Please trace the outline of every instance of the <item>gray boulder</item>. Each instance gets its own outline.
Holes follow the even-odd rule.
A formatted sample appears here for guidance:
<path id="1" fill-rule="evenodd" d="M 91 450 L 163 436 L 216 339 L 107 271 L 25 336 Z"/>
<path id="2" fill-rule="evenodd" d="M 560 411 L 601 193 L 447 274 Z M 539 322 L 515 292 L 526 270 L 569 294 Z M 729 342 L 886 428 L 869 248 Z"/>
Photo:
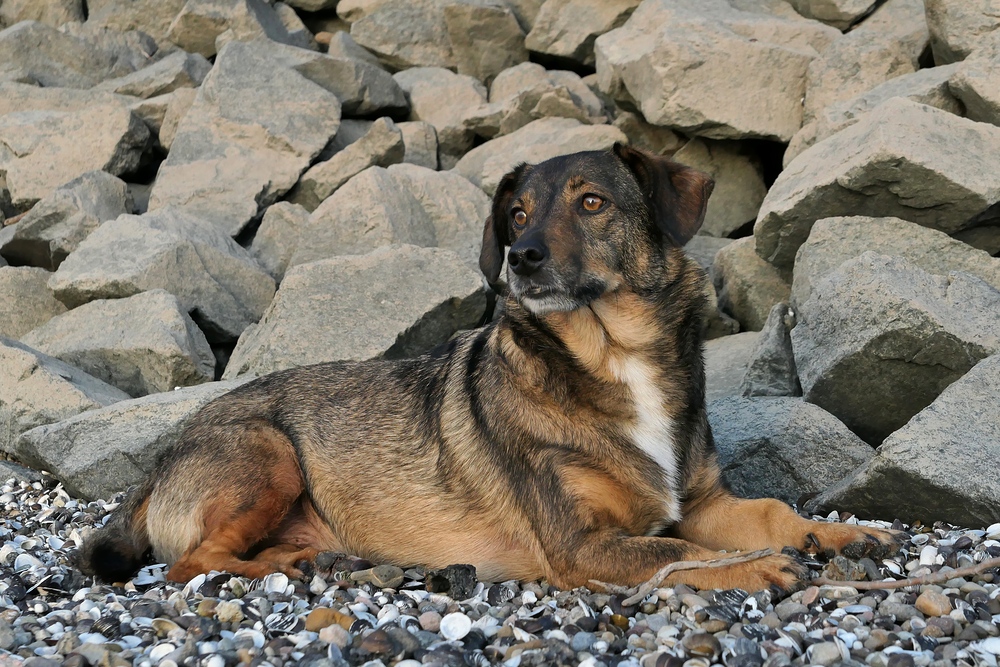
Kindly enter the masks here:
<path id="1" fill-rule="evenodd" d="M 790 278 L 762 259 L 755 253 L 753 237 L 746 237 L 727 245 L 716 254 L 712 268 L 712 280 L 719 294 L 719 306 L 736 319 L 744 330 L 758 331 L 762 329 L 773 306 L 788 299 L 790 294 Z"/>
<path id="2" fill-rule="evenodd" d="M 826 411 L 799 398 L 783 397 L 750 398 L 730 397 L 709 404 L 708 415 L 718 453 L 723 478 L 736 495 L 747 498 L 776 498 L 795 504 L 803 495 L 821 492 L 834 481 L 842 479 L 874 456 L 872 448 L 856 436 L 842 423 Z"/>
<path id="3" fill-rule="evenodd" d="M 35 111 L 71 112 L 84 110 L 89 107 L 103 105 L 115 105 L 126 109 L 135 99 L 102 91 L 84 90 L 68 88 L 46 88 L 35 85 L 0 81 L 0 117 L 13 113 Z"/>
<path id="4" fill-rule="evenodd" d="M 687 143 L 687 139 L 669 129 L 648 123 L 638 114 L 618 109 L 613 125 L 622 131 L 628 139 L 628 143 L 634 147 L 640 148 L 658 155 L 672 155 Z"/>
<path id="5" fill-rule="evenodd" d="M 171 92 L 179 88 L 198 88 L 213 66 L 202 55 L 177 51 L 152 64 L 125 76 L 104 81 L 94 88 L 98 90 L 106 90 L 110 92 L 144 98 L 148 98 Z"/>
<path id="6" fill-rule="evenodd" d="M 761 336 L 760 332 L 743 332 L 706 341 L 704 348 L 706 379 L 706 402 L 710 403 L 726 397 L 739 395 L 742 380 Z"/>
<path id="7" fill-rule="evenodd" d="M 788 0 L 798 13 L 808 18 L 815 19 L 841 30 L 845 30 L 858 20 L 862 18 L 877 4 L 877 0 Z"/>
<path id="8" fill-rule="evenodd" d="M 458 73 L 468 75 L 487 83 L 507 68 L 528 60 L 528 52 L 525 46 L 525 34 L 512 10 L 502 1 L 488 3 L 453 2 L 443 6 L 443 16 L 454 62 Z"/>
<path id="9" fill-rule="evenodd" d="M 857 123 L 801 153 L 777 178 L 764 200 L 754 230 L 758 255 L 781 268 L 791 268 L 797 248 L 805 241 L 815 220 L 835 216 L 862 215 L 898 217 L 949 233 L 968 227 L 975 216 L 1000 200 L 1000 182 L 993 177 L 993 166 L 1000 158 L 1000 128 L 964 119 L 947 112 L 901 98 L 892 98 L 865 116 Z M 941 150 L 949 146 L 977 146 L 977 151 Z"/>
<path id="10" fill-rule="evenodd" d="M 250 249 L 250 253 L 262 268 L 270 274 L 275 281 L 280 283 L 299 242 L 302 231 L 308 224 L 310 212 L 301 206 L 287 202 L 279 202 L 267 208 Z"/>
<path id="11" fill-rule="evenodd" d="M 373 123 L 367 132 L 359 139 L 333 155 L 330 159 L 316 164 L 307 170 L 287 197 L 288 201 L 302 206 L 309 211 L 313 211 L 329 196 L 352 177 L 372 166 L 387 167 L 403 160 L 405 152 L 403 134 L 389 118 L 381 118 Z"/>
<path id="12" fill-rule="evenodd" d="M 544 118 L 532 122 L 513 133 L 491 140 L 469 151 L 453 168 L 457 172 L 484 190 L 488 195 L 492 195 L 503 176 L 521 162 L 536 163 L 558 156 L 589 150 L 603 150 L 611 148 L 615 142 L 627 142 L 625 135 L 617 128 L 607 125 L 585 125 L 574 119 L 562 118 Z"/>
<path id="13" fill-rule="evenodd" d="M 0 26 L 12 26 L 23 21 L 37 21 L 52 27 L 57 28 L 67 22 L 81 22 L 85 20 L 83 5 L 83 0 L 5 0 L 0 6 Z"/>
<path id="14" fill-rule="evenodd" d="M 41 425 L 57 422 L 86 411 L 100 408 L 130 398 L 124 392 L 70 365 L 32 349 L 19 342 L 0 336 L 0 454 L 8 456 L 14 453 L 14 444 L 20 434 Z"/>
<path id="15" fill-rule="evenodd" d="M 332 57 L 363 61 L 381 68 L 382 66 L 378 58 L 368 50 L 362 47 L 351 37 L 350 33 L 342 30 L 339 30 L 333 33 L 327 33 L 329 36 L 326 46 L 328 55 Z"/>
<path id="16" fill-rule="evenodd" d="M 51 278 L 49 285 L 62 302 L 75 306 L 98 299 L 121 298 L 156 289 L 166 290 L 176 297 L 185 311 L 190 313 L 213 341 L 234 341 L 247 326 L 258 320 L 274 295 L 274 282 L 244 249 L 222 231 L 182 209 L 164 208 L 141 216 L 125 215 L 103 225 L 88 237 Z"/>
<path id="17" fill-rule="evenodd" d="M 10 241 L 0 248 L 0 252 L 10 261 L 44 268 L 51 271 L 57 269 L 64 259 L 77 248 L 82 241 L 100 225 L 130 211 L 131 205 L 124 181 L 103 171 L 91 171 L 61 186 L 42 199 L 24 215 Z"/>
<path id="18" fill-rule="evenodd" d="M 801 387 L 799 383 L 790 334 L 791 329 L 795 326 L 796 316 L 787 303 L 781 302 L 772 308 L 764 325 L 755 348 L 752 353 L 740 386 L 740 394 L 745 397 L 782 396 L 801 396 Z"/>
<path id="19" fill-rule="evenodd" d="M 546 0 L 541 6 L 533 22 L 531 31 L 527 36 L 525 44 L 529 50 L 550 56 L 569 60 L 585 65 L 594 66 L 594 43 L 599 36 L 623 25 L 634 10 L 640 4 L 640 0 Z"/>
<path id="20" fill-rule="evenodd" d="M 109 498 L 132 485 L 140 483 L 153 472 L 158 459 L 176 443 L 188 418 L 210 401 L 239 386 L 237 382 L 213 382 L 194 387 L 187 387 L 122 402 L 33 429 L 23 434 L 16 443 L 15 457 L 36 468 L 50 471 L 73 496 L 86 499 Z"/>
<path id="21" fill-rule="evenodd" d="M 435 170 L 439 168 L 438 153 L 439 148 L 436 131 L 432 124 L 421 121 L 409 121 L 396 124 L 403 136 L 404 152 L 403 162 Z"/>
<path id="22" fill-rule="evenodd" d="M 9 461 L 4 461 L 0 460 L 0 481 L 7 482 L 12 480 L 16 483 L 25 484 L 31 484 L 42 481 L 42 475 L 36 471 L 16 463 Z"/>
<path id="23" fill-rule="evenodd" d="M 1000 18 L 993 0 L 926 0 L 926 18 L 930 34 L 930 42 L 936 64 L 940 65 L 964 60 L 986 38 L 1000 28 Z"/>
<path id="24" fill-rule="evenodd" d="M 986 526 L 1000 521 L 1000 468 L 987 462 L 1000 458 L 1000 422 L 995 418 L 1000 411 L 1000 355 L 993 355 L 981 361 L 967 373 L 945 389 L 937 399 L 884 441 L 871 460 L 861 466 L 850 476 L 828 489 L 807 506 L 813 511 L 846 510 L 862 516 L 898 517 L 908 522 L 919 520 L 928 525 L 939 520 L 966 526 Z"/>
<path id="25" fill-rule="evenodd" d="M 193 105 L 198 93 L 197 89 L 187 88 L 182 88 L 174 91 L 170 96 L 158 134 L 158 141 L 163 150 L 169 152 L 181 121 Z"/>
<path id="26" fill-rule="evenodd" d="M 726 238 L 720 238 L 699 234 L 689 240 L 684 249 L 687 254 L 697 261 L 700 266 L 704 269 L 709 276 L 711 275 L 711 269 L 718 251 L 736 241 Z"/>
<path id="27" fill-rule="evenodd" d="M 753 154 L 752 150 L 738 142 L 725 142 L 693 138 L 674 154 L 672 159 L 709 174 L 716 183 L 709 200 L 704 222 L 698 233 L 724 237 L 755 219 L 767 191 L 760 162 Z"/>
<path id="28" fill-rule="evenodd" d="M 297 46 L 307 46 L 293 39 L 272 6 L 264 0 L 187 0 L 170 25 L 167 35 L 168 39 L 186 51 L 200 54 L 206 58 L 214 56 L 223 44 L 233 40 L 246 41 L 261 39 Z"/>
<path id="29" fill-rule="evenodd" d="M 830 411 L 867 442 L 877 444 L 930 403 L 948 386 L 982 359 L 1000 350 L 1000 292 L 976 277 L 956 271 L 946 277 L 931 275 L 901 259 L 866 252 L 813 283 L 810 298 L 798 307 L 798 322 L 790 334 L 804 398 Z"/>
<path id="30" fill-rule="evenodd" d="M 440 0 L 381 0 L 376 3 L 354 3 L 374 5 L 367 12 L 363 6 L 353 14 L 349 9 L 338 7 L 338 15 L 351 23 L 350 34 L 357 43 L 378 56 L 380 60 L 393 70 L 405 70 L 409 68 L 424 67 L 455 68 L 455 62 L 443 13 L 444 2 Z"/>
<path id="31" fill-rule="evenodd" d="M 1000 53 L 1000 31 L 996 31 L 987 39 L 983 39 L 983 44 L 961 63 L 955 65 L 956 71 L 949 83 L 949 90 L 964 104 L 966 117 L 976 121 L 1000 125 Z"/>
<path id="32" fill-rule="evenodd" d="M 177 299 L 163 290 L 154 290 L 122 299 L 93 301 L 56 317 L 22 337 L 24 344 L 79 368 L 135 397 L 213 380 L 215 360 L 205 336 L 181 307 Z"/>
<path id="33" fill-rule="evenodd" d="M 327 361 L 409 357 L 418 355 L 445 341 L 458 330 L 473 327 L 482 316 L 486 302 L 481 275 L 462 265 L 461 258 L 446 250 L 403 246 L 382 247 L 366 255 L 342 256 L 290 268 L 275 299 L 259 324 L 248 329 L 242 336 L 223 375 L 226 379 L 246 374 L 261 375 L 286 368 Z"/>
<path id="34" fill-rule="evenodd" d="M 845 261 L 860 256 L 865 250 L 902 258 L 916 267 L 932 274 L 946 276 L 952 271 L 961 271 L 978 277 L 1000 291 L 1000 260 L 940 232 L 895 218 L 873 218 L 857 216 L 825 219 L 816 222 L 807 241 L 801 246 L 796 256 L 792 286 L 792 304 L 803 304 L 809 297 L 814 283 L 823 276 L 836 269 Z"/>
<path id="35" fill-rule="evenodd" d="M 124 75 L 131 71 L 127 66 L 123 67 L 112 55 L 86 40 L 65 34 L 48 25 L 34 21 L 25 21 L 0 31 L 0 80 L 14 81 L 52 87 L 90 88 L 104 79 Z"/>
<path id="36" fill-rule="evenodd" d="M 102 0 L 98 2 L 88 0 L 89 15 L 87 23 L 97 28 L 103 28 L 118 32 L 137 30 L 148 34 L 159 43 L 167 41 L 167 34 L 174 19 L 184 7 L 186 0 Z"/>
<path id="37" fill-rule="evenodd" d="M 47 322 L 51 318 L 66 312 L 66 306 L 56 299 L 47 285 L 50 273 L 42 268 L 26 267 L 0 266 L 0 336 L 16 339 Z"/>

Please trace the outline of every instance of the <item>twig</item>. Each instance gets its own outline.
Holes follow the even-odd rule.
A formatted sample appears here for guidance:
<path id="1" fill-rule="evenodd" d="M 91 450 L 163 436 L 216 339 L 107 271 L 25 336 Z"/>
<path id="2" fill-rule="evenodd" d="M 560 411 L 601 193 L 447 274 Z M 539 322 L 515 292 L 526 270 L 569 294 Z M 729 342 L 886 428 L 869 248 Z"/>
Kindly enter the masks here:
<path id="1" fill-rule="evenodd" d="M 622 601 L 623 606 L 635 604 L 643 599 L 663 582 L 671 574 L 678 571 L 721 567 L 753 561 L 774 554 L 770 548 L 752 552 L 737 554 L 720 558 L 700 561 L 676 561 L 665 566 L 651 578 L 639 586 L 631 596 Z M 610 591 L 617 593 L 626 593 L 633 590 L 616 585 L 592 580 L 590 583 L 599 585 Z"/>
<path id="2" fill-rule="evenodd" d="M 822 576 L 810 581 L 814 585 L 848 586 L 860 590 L 895 589 L 911 586 L 919 586 L 944 582 L 954 578 L 978 574 L 993 568 L 1000 567 L 1000 558 L 992 558 L 975 565 L 942 572 L 937 572 L 922 576 L 898 580 L 886 581 L 836 581 Z"/>
<path id="3" fill-rule="evenodd" d="M 4 227 L 12 225 L 18 222 L 25 216 L 27 212 L 24 212 L 10 217 L 0 222 L 0 227 Z"/>

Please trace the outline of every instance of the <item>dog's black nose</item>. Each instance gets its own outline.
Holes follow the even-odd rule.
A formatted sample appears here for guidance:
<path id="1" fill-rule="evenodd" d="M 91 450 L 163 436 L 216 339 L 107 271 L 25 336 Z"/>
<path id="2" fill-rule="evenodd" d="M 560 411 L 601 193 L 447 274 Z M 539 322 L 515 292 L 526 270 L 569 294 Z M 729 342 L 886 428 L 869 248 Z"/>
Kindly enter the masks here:
<path id="1" fill-rule="evenodd" d="M 508 265 L 518 276 L 528 276 L 538 271 L 549 258 L 548 248 L 537 238 L 521 239 L 512 246 L 508 253 Z"/>

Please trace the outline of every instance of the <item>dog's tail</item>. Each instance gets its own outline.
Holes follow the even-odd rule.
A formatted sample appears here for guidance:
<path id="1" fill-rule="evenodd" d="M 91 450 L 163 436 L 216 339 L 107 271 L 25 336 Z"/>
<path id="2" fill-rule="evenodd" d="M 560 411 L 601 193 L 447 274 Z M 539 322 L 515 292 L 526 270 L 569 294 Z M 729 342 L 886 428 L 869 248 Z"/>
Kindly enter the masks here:
<path id="1" fill-rule="evenodd" d="M 151 546 L 146 524 L 146 512 L 149 498 L 154 486 L 153 478 L 149 478 L 140 486 L 132 490 L 118 507 L 114 509 L 104 528 L 99 529 L 85 536 L 74 562 L 83 573 L 106 582 L 120 582 L 129 580 L 149 557 Z"/>

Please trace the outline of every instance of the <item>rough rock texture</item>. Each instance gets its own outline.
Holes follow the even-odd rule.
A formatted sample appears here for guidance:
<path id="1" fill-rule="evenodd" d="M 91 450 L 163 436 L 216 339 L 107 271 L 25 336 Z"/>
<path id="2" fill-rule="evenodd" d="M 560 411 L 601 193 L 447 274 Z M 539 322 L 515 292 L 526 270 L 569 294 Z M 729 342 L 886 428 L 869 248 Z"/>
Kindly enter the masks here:
<path id="1" fill-rule="evenodd" d="M 277 282 L 281 281 L 298 244 L 301 232 L 308 223 L 310 212 L 301 206 L 286 202 L 279 202 L 267 208 L 250 249 L 250 253 L 257 262 Z"/>
<path id="2" fill-rule="evenodd" d="M 832 412 L 867 442 L 877 444 L 933 401 L 941 391 L 982 359 L 1000 350 L 1000 292 L 974 276 L 956 271 L 945 277 L 930 274 L 900 259 L 867 252 L 847 262 L 813 284 L 811 297 L 798 307 L 798 323 L 790 333 L 804 398 Z"/>
<path id="3" fill-rule="evenodd" d="M 1000 226 L 985 226 L 964 230 L 956 233 L 952 237 L 977 249 L 982 250 L 995 257 L 1000 255 Z"/>
<path id="4" fill-rule="evenodd" d="M 818 22 L 740 11 L 724 0 L 704 0 L 696 4 L 679 0 L 653 0 L 641 3 L 623 27 L 601 35 L 594 44 L 599 87 L 618 101 L 638 107 L 647 121 L 714 139 L 764 138 L 787 142 L 801 126 L 806 67 L 841 33 Z"/>
<path id="5" fill-rule="evenodd" d="M 704 222 L 698 233 L 725 237 L 748 222 L 755 220 L 761 203 L 767 192 L 760 163 L 752 155 L 748 149 L 736 142 L 725 142 L 694 138 L 674 154 L 672 159 L 709 174 L 715 180 L 715 187 L 709 200 Z"/>
<path id="6" fill-rule="evenodd" d="M 695 235 L 684 247 L 685 252 L 699 263 L 709 276 L 711 275 L 711 269 L 718 251 L 736 241 L 726 238 L 719 238 L 703 235 Z"/>
<path id="7" fill-rule="evenodd" d="M 925 0 L 926 16 L 935 63 L 939 65 L 963 60 L 988 36 L 1000 28 L 1000 17 L 994 0 Z"/>
<path id="8" fill-rule="evenodd" d="M 308 45 L 292 37 L 271 5 L 265 0 L 188 0 L 172 21 L 167 34 L 168 39 L 186 51 L 198 53 L 207 58 L 216 55 L 217 49 L 227 42 L 232 40 L 247 41 L 263 38 L 280 43 L 304 47 Z"/>
<path id="9" fill-rule="evenodd" d="M 803 16 L 820 21 L 841 30 L 845 30 L 868 12 L 877 4 L 875 0 L 789 0 L 790 4 Z"/>
<path id="10" fill-rule="evenodd" d="M 338 8 L 338 15 L 351 23 L 350 33 L 356 42 L 378 56 L 380 60 L 394 70 L 403 70 L 414 67 L 435 67 L 450 68 L 455 67 L 448 30 L 443 13 L 443 3 L 438 0 L 385 0 L 377 3 L 370 12 L 351 14 L 350 10 Z"/>
<path id="11" fill-rule="evenodd" d="M 998 31 L 963 62 L 955 66 L 957 71 L 949 82 L 950 92 L 961 101 L 965 108 L 965 115 L 972 120 L 1000 125 L 1000 49 L 1000 31 Z"/>
<path id="12" fill-rule="evenodd" d="M 208 402 L 242 384 L 237 382 L 214 382 L 194 387 L 188 387 L 118 403 L 33 429 L 23 434 L 16 444 L 16 455 L 18 459 L 32 466 L 49 471 L 64 484 L 69 493 L 87 499 L 110 497 L 132 485 L 140 483 L 153 469 L 158 458 L 176 443 L 187 419 Z"/>
<path id="13" fill-rule="evenodd" d="M 986 526 L 1000 521 L 1000 468 L 989 463 L 1000 457 L 1000 423 L 995 417 L 1000 411 L 1000 355 L 994 355 L 981 361 L 964 376 L 946 388 L 937 399 L 884 441 L 873 458 L 848 477 L 830 488 L 808 505 L 810 509 L 824 510 L 834 507 L 861 515 L 894 515 L 904 511 L 909 519 L 919 519 L 928 525 L 938 520 L 963 525 Z"/>
<path id="14" fill-rule="evenodd" d="M 638 114 L 626 111 L 620 111 L 612 124 L 619 129 L 627 136 L 629 144 L 658 155 L 672 155 L 687 142 L 685 138 L 669 129 L 649 124 Z"/>
<path id="15" fill-rule="evenodd" d="M 295 187 L 287 197 L 288 201 L 301 205 L 309 211 L 313 211 L 338 188 L 355 175 L 372 166 L 386 167 L 402 161 L 405 153 L 403 134 L 389 118 L 381 118 L 373 124 L 365 135 L 335 154 L 328 160 L 315 164 L 304 173 Z"/>
<path id="16" fill-rule="evenodd" d="M 239 341 L 223 377 L 228 378 L 249 373 L 259 375 L 286 368 L 324 361 L 411 357 L 447 340 L 455 331 L 473 327 L 482 315 L 486 304 L 482 278 L 469 268 L 457 268 L 462 262 L 449 250 L 403 246 L 383 247 L 366 255 L 342 256 L 290 268 L 273 303 L 259 324 L 247 330 Z M 357 312 L 366 313 L 363 320 L 356 319 Z"/>
<path id="17" fill-rule="evenodd" d="M 438 157 L 438 143 L 436 131 L 432 124 L 421 121 L 409 121 L 396 124 L 397 128 L 403 134 L 404 152 L 403 162 L 414 164 L 427 168 L 436 170 L 439 164 Z"/>
<path id="18" fill-rule="evenodd" d="M 158 141 L 162 149 L 169 152 L 181 121 L 193 105 L 198 93 L 197 89 L 183 88 L 173 92 L 164 114 L 158 135 Z"/>
<path id="19" fill-rule="evenodd" d="M 758 331 L 762 329 L 773 306 L 790 298 L 790 280 L 773 266 L 760 258 L 754 251 L 754 237 L 747 237 L 729 244 L 717 253 L 712 268 L 712 278 L 719 295 L 719 306 L 736 319 L 744 330 Z"/>
<path id="20" fill-rule="evenodd" d="M 0 454 L 9 455 L 13 453 L 15 441 L 20 434 L 35 427 L 59 421 L 88 410 L 100 408 L 130 398 L 124 392 L 70 365 L 32 349 L 16 341 L 0 336 Z"/>
<path id="21" fill-rule="evenodd" d="M 99 4 L 92 1 L 88 3 L 90 10 L 87 24 L 116 31 L 139 30 L 148 34 L 159 42 L 166 41 L 169 28 L 174 19 L 185 5 L 186 0 L 103 0 Z"/>
<path id="22" fill-rule="evenodd" d="M 740 384 L 746 372 L 747 366 L 760 339 L 760 332 L 744 332 L 710 340 L 705 343 L 706 402 L 710 404 L 720 398 L 740 395 Z"/>
<path id="23" fill-rule="evenodd" d="M 613 126 L 601 125 L 583 125 L 578 121 L 566 118 L 544 118 L 533 122 L 510 134 L 490 141 L 469 151 L 455 166 L 456 171 L 483 189 L 487 194 L 492 195 L 501 178 L 520 162 L 536 163 L 554 157 L 580 151 L 609 149 L 615 142 L 627 143 L 627 139 L 623 133 Z"/>
<path id="24" fill-rule="evenodd" d="M 636 7 L 640 4 L 640 0 L 546 0 L 542 5 L 534 21 L 525 43 L 529 50 L 587 65 L 594 65 L 594 43 L 598 36 L 623 25 Z"/>
<path id="25" fill-rule="evenodd" d="M 191 314 L 212 340 L 235 340 L 246 327 L 258 320 L 274 296 L 274 282 L 253 259 L 250 254 L 219 229 L 182 209 L 164 208 L 141 216 L 125 215 L 103 225 L 86 239 L 53 276 L 49 284 L 60 300 L 74 306 L 97 299 L 120 298 L 155 289 L 167 290 L 178 299 L 183 309 Z"/>
<path id="26" fill-rule="evenodd" d="M 37 21 L 56 28 L 67 22 L 75 21 L 80 22 L 84 21 L 83 0 L 59 0 L 51 1 L 29 0 L 4 0 L 0 5 L 0 25 L 12 26 L 22 21 Z"/>
<path id="27" fill-rule="evenodd" d="M 790 503 L 797 502 L 802 495 L 820 492 L 833 482 L 844 478 L 856 468 L 871 459 L 874 450 L 832 415 L 822 409 L 799 398 L 783 397 L 749 398 L 731 397 L 711 403 L 708 413 L 724 479 L 737 496 L 751 498 L 775 497 Z"/>
<path id="28" fill-rule="evenodd" d="M 0 251 L 9 261 L 55 270 L 69 254 L 75 250 L 84 239 L 100 225 L 130 211 L 131 206 L 125 182 L 103 171 L 88 172 L 58 188 L 38 202 L 21 220 L 10 241 L 0 247 Z"/>
<path id="29" fill-rule="evenodd" d="M 56 299 L 47 285 L 50 273 L 42 268 L 26 267 L 0 266 L 0 336 L 16 339 L 47 322 L 51 318 L 66 312 L 66 306 Z"/>
<path id="30" fill-rule="evenodd" d="M 205 336 L 181 307 L 177 299 L 163 290 L 154 290 L 123 299 L 93 301 L 54 318 L 22 337 L 22 343 L 71 364 L 135 397 L 152 393 L 168 391 L 175 387 L 202 383 L 213 379 L 215 360 Z"/>
<path id="31" fill-rule="evenodd" d="M 297 70 L 315 57 L 310 52 L 277 45 L 231 42 L 220 53 L 191 108 L 180 122 L 167 160 L 162 164 L 150 196 L 150 211 L 172 204 L 184 206 L 212 221 L 226 232 L 234 236 L 264 207 L 292 188 L 301 174 L 338 131 L 341 106 L 336 94 Z"/>
<path id="32" fill-rule="evenodd" d="M 196 88 L 201 85 L 213 65 L 200 55 L 187 53 L 183 51 L 176 51 L 153 64 L 125 76 L 108 80 L 98 85 L 95 89 L 144 98 L 148 98 L 167 93 L 180 88 Z"/>
<path id="33" fill-rule="evenodd" d="M 963 119 L 947 112 L 901 98 L 890 99 L 850 127 L 803 152 L 783 171 L 765 197 L 754 230 L 759 255 L 779 267 L 791 268 L 797 248 L 805 241 L 815 219 L 848 215 L 894 216 L 951 233 L 966 228 L 973 217 L 1000 200 L 1000 181 L 994 178 L 993 166 L 1000 158 L 1000 128 Z M 977 146 L 976 152 L 964 151 L 961 146 Z"/>
<path id="34" fill-rule="evenodd" d="M 460 2 L 444 5 L 443 15 L 449 41 L 458 73 L 472 76 L 485 83 L 490 82 L 505 69 L 528 60 L 528 52 L 525 46 L 525 34 L 512 10 L 501 1 L 483 4 Z"/>
<path id="35" fill-rule="evenodd" d="M 796 318 L 795 312 L 786 303 L 782 302 L 775 305 L 771 310 L 763 327 L 740 386 L 740 394 L 745 397 L 784 396 L 802 396 L 790 336 L 791 329 L 795 326 Z"/>
<path id="36" fill-rule="evenodd" d="M 894 218 L 873 218 L 858 216 L 854 217 L 823 219 L 816 222 L 807 241 L 800 248 L 796 256 L 792 287 L 792 304 L 803 304 L 810 295 L 813 283 L 848 260 L 870 250 L 882 254 L 903 258 L 914 266 L 932 274 L 947 276 L 952 271 L 961 271 L 980 278 L 1000 291 L 1000 260 L 940 232 Z"/>

